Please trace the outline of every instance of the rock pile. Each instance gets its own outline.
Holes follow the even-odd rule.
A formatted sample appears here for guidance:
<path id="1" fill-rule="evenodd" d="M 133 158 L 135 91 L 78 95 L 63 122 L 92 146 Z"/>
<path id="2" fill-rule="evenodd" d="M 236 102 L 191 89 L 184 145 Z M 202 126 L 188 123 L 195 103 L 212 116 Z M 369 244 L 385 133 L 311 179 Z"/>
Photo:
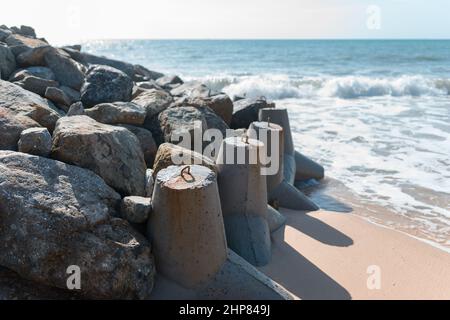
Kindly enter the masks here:
<path id="1" fill-rule="evenodd" d="M 215 280 L 200 269 L 192 271 L 198 279 L 211 279 L 208 288 L 197 297 L 232 298 L 258 298 L 264 290 L 264 296 L 289 297 L 283 290 L 260 273 L 244 260 L 227 251 L 223 226 L 223 218 L 216 186 L 211 193 L 217 203 L 211 203 L 205 213 L 214 219 L 218 231 L 202 229 L 205 221 L 201 211 L 196 212 L 196 227 L 168 225 L 155 230 L 152 221 L 192 223 L 189 213 L 195 211 L 195 199 L 183 201 L 192 205 L 188 213 L 177 202 L 166 203 L 159 190 L 171 189 L 162 175 L 168 170 L 177 171 L 181 167 L 172 167 L 174 153 L 180 157 L 182 166 L 197 164 L 196 171 L 206 170 L 210 181 L 221 180 L 214 158 L 174 144 L 173 133 L 192 132 L 196 129 L 194 121 L 201 123 L 202 130 L 216 129 L 224 135 L 233 129 L 236 136 L 258 119 L 259 110 L 276 106 L 264 99 L 242 99 L 233 103 L 225 93 L 212 91 L 205 85 L 193 82 L 185 82 L 176 75 L 167 75 L 136 65 L 83 52 L 80 45 L 53 47 L 45 39 L 37 37 L 33 27 L 0 27 L 0 299 L 15 298 L 22 289 L 21 297 L 37 299 L 51 297 L 117 299 L 145 299 L 151 297 L 157 265 L 166 270 L 178 269 L 172 263 L 191 264 L 193 257 L 188 253 L 155 263 L 147 230 L 158 231 L 157 252 L 167 247 L 165 230 L 169 230 L 182 239 L 184 235 L 177 230 L 201 230 L 213 233 L 222 247 L 220 260 L 215 269 L 225 268 Z M 269 226 L 274 229 L 284 222 L 283 217 L 272 208 L 267 215 L 265 202 L 261 206 L 261 217 L 267 217 Z M 69 271 L 74 266 L 80 269 L 81 282 L 75 293 L 68 285 Z M 233 290 L 237 279 L 255 279 L 264 284 Z M 296 178 L 321 178 L 324 174 L 309 174 L 307 168 L 299 168 Z M 297 166 L 307 162 L 296 153 Z M 154 217 L 153 203 L 157 212 L 172 216 Z M 184 280 L 188 281 L 194 274 L 181 274 Z M 195 238 L 199 234 L 194 232 L 185 239 Z M 197 244 L 183 243 L 193 250 Z M 308 162 L 308 166 L 316 168 L 314 162 Z M 11 286 L 13 279 L 17 286 Z"/>

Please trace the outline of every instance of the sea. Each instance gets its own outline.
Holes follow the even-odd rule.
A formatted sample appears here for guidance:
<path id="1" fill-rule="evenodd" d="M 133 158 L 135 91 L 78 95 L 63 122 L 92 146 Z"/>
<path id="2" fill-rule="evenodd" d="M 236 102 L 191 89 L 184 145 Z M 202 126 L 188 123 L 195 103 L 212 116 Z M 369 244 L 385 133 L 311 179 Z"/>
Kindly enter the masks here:
<path id="1" fill-rule="evenodd" d="M 371 221 L 409 234 L 450 252 L 450 41 L 439 40 L 99 40 L 84 42 L 82 50 L 142 65 L 150 69 L 168 74 L 176 74 L 186 81 L 199 80 L 213 89 L 227 93 L 231 96 L 264 97 L 275 102 L 277 106 L 288 109 L 293 137 L 297 150 L 325 166 L 327 178 L 318 184 L 311 184 L 309 194 L 322 208 L 346 214 L 351 211 Z"/>

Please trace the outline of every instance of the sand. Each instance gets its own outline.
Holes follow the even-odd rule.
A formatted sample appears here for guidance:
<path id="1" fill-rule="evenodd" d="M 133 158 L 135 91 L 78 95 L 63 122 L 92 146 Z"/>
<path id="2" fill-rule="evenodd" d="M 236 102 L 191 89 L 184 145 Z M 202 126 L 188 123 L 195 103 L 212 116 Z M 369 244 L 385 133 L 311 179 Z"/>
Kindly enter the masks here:
<path id="1" fill-rule="evenodd" d="M 272 234 L 272 260 L 270 264 L 259 269 L 301 299 L 450 299 L 450 254 L 403 233 L 376 225 L 353 213 L 342 213 L 323 211 L 305 213 L 286 210 L 281 210 L 287 217 L 287 225 Z M 381 277 L 375 278 L 378 273 Z"/>

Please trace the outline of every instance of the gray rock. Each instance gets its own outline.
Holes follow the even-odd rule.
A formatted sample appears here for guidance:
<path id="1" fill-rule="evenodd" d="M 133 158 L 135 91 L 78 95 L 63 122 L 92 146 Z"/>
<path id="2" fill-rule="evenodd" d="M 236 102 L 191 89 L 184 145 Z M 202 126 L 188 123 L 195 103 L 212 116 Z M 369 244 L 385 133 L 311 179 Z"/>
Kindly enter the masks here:
<path id="1" fill-rule="evenodd" d="M 31 66 L 45 66 L 45 54 L 51 50 L 54 50 L 51 46 L 47 45 L 43 45 L 45 46 L 41 46 L 33 48 L 32 48 L 22 53 L 17 56 L 17 62 L 20 66 L 24 67 Z"/>
<path id="2" fill-rule="evenodd" d="M 10 34 L 4 41 L 13 51 L 16 56 L 17 56 L 21 53 L 31 49 L 34 48 L 48 45 L 48 43 L 44 41 L 37 39 L 31 38 L 17 34 Z M 17 48 L 17 50 L 14 49 Z"/>
<path id="3" fill-rule="evenodd" d="M 62 54 L 62 50 L 51 50 L 46 53 L 44 57 L 46 65 L 54 72 L 56 78 L 61 84 L 72 88 L 79 91 L 83 84 L 85 67 L 80 64 L 66 55 Z"/>
<path id="4" fill-rule="evenodd" d="M 16 61 L 13 53 L 10 48 L 0 43 L 0 73 L 1 79 L 8 79 L 11 74 L 15 69 L 16 67 Z"/>
<path id="5" fill-rule="evenodd" d="M 151 89 L 164 90 L 159 86 L 157 85 L 155 80 L 147 80 L 149 81 L 138 82 L 137 81 L 136 86 L 142 89 Z"/>
<path id="6" fill-rule="evenodd" d="M 50 134 L 46 128 L 38 127 L 27 129 L 21 132 L 20 138 L 18 142 L 18 151 L 39 156 L 48 157 L 51 151 L 52 145 L 52 138 Z"/>
<path id="7" fill-rule="evenodd" d="M 65 92 L 65 93 L 70 99 L 72 104 L 73 103 L 78 102 L 82 99 L 81 98 L 80 92 L 69 87 L 65 86 L 60 86 L 60 89 Z"/>
<path id="8" fill-rule="evenodd" d="M 151 169 L 147 169 L 146 173 L 145 190 L 145 196 L 150 198 L 153 196 L 154 182 L 154 171 Z"/>
<path id="9" fill-rule="evenodd" d="M 69 109 L 66 115 L 69 116 L 85 115 L 85 111 L 82 103 L 81 102 L 77 102 L 73 104 L 72 104 Z"/>
<path id="10" fill-rule="evenodd" d="M 143 152 L 145 161 L 148 167 L 152 167 L 156 154 L 158 148 L 155 141 L 154 141 L 152 133 L 150 131 L 143 128 L 125 124 L 121 124 L 120 126 L 125 128 L 132 132 L 138 139 L 140 143 L 141 148 Z"/>
<path id="11" fill-rule="evenodd" d="M 212 92 L 211 93 L 211 89 L 207 87 L 207 86 L 196 81 L 190 81 L 192 82 L 187 82 L 175 88 L 170 91 L 171 95 L 181 97 L 186 97 L 195 98 L 200 97 L 205 98 L 210 96 Z"/>
<path id="12" fill-rule="evenodd" d="M 116 102 L 114 103 L 102 103 L 95 106 L 91 108 L 85 110 L 85 114 L 99 122 L 107 124 L 117 124 L 121 123 L 123 124 L 140 125 L 144 124 L 145 119 L 146 115 L 146 111 L 144 107 L 138 105 L 132 102 Z"/>
<path id="13" fill-rule="evenodd" d="M 132 89 L 133 87 L 133 82 L 131 78 L 121 71 L 107 66 L 102 66 L 94 66 L 89 69 L 84 83 L 81 89 L 81 100 L 86 107 L 90 107 L 101 103 L 110 102 L 116 102 L 120 101 L 127 102 L 131 100 Z"/>
<path id="14" fill-rule="evenodd" d="M 52 155 L 55 159 L 89 169 L 101 176 L 108 184 L 120 192 L 125 195 L 133 195 L 142 196 L 144 193 L 146 167 L 143 154 L 138 140 L 134 134 L 124 128 L 100 123 L 86 116 L 73 116 L 69 117 L 62 117 L 57 123 L 53 136 L 53 146 Z"/>
<path id="15" fill-rule="evenodd" d="M 45 96 L 45 93 L 48 87 L 54 87 L 59 85 L 58 81 L 43 79 L 38 77 L 32 76 L 26 76 L 25 78 L 20 81 L 15 82 L 18 86 L 23 87 L 22 88 L 37 94 L 41 96 Z"/>
<path id="16" fill-rule="evenodd" d="M 10 151 L 0 151 L 0 202 L 2 206 L 0 213 L 0 264 L 16 272 L 22 277 L 46 285 L 59 288 L 67 288 L 68 267 L 74 265 L 79 266 L 81 273 L 81 288 L 79 292 L 83 297 L 98 299 L 120 299 L 147 298 L 152 290 L 155 267 L 147 240 L 132 229 L 126 221 L 114 217 L 117 213 L 114 209 L 120 200 L 120 196 L 91 171 L 49 159 Z"/>
<path id="17" fill-rule="evenodd" d="M 62 109 L 67 112 L 68 111 L 71 104 L 72 104 L 72 100 L 68 97 L 64 91 L 56 87 L 48 87 L 45 92 L 45 97 L 50 100 L 56 104 Z"/>
<path id="18" fill-rule="evenodd" d="M 173 89 L 172 85 L 178 85 L 183 84 L 183 82 L 178 76 L 174 75 L 168 75 L 158 78 L 156 81 L 157 85 L 166 89 Z"/>
<path id="19" fill-rule="evenodd" d="M 252 122 L 258 121 L 258 114 L 260 109 L 267 108 L 273 108 L 275 105 L 272 103 L 268 103 L 263 97 L 258 99 L 242 99 L 234 102 L 234 109 L 231 122 L 230 127 L 234 129 L 244 128 L 248 128 Z"/>
<path id="20" fill-rule="evenodd" d="M 137 65 L 139 64 L 133 66 L 134 68 L 134 77 L 138 76 L 137 75 L 142 77 L 146 80 L 155 80 L 164 76 L 164 74 L 157 72 L 149 70 L 141 65 Z M 134 79 L 136 81 L 137 81 L 135 77 Z"/>
<path id="21" fill-rule="evenodd" d="M 151 89 L 142 93 L 132 101 L 137 104 L 146 108 L 147 114 L 147 118 L 151 118 L 157 115 L 164 110 L 169 107 L 173 100 L 172 96 L 163 90 Z"/>
<path id="22" fill-rule="evenodd" d="M 205 99 L 203 99 L 209 108 L 210 108 L 225 121 L 226 124 L 229 125 L 231 124 L 233 109 L 233 103 L 229 96 L 225 94 L 218 94 Z"/>
<path id="23" fill-rule="evenodd" d="M 0 28 L 0 41 L 4 42 L 6 38 L 12 34 L 12 32 L 8 29 Z"/>
<path id="24" fill-rule="evenodd" d="M 10 28 L 15 33 L 24 36 L 32 38 L 36 38 L 36 34 L 34 28 L 33 28 L 29 26 L 21 25 L 20 28 L 14 26 Z"/>
<path id="25" fill-rule="evenodd" d="M 16 71 L 12 73 L 9 79 L 10 82 L 14 82 L 22 80 L 26 77 L 28 76 L 32 76 L 48 80 L 56 80 L 54 73 L 49 68 L 40 66 L 33 66 L 35 67 L 30 67 L 25 69 L 21 69 Z"/>
<path id="26" fill-rule="evenodd" d="M 85 65 L 101 65 L 108 66 L 121 71 L 128 75 L 132 79 L 135 73 L 133 65 L 129 63 L 117 60 L 95 55 L 89 53 L 83 52 L 79 52 L 80 50 L 73 49 L 68 52 L 72 58 L 81 63 Z"/>
<path id="27" fill-rule="evenodd" d="M 0 149 L 5 150 L 17 150 L 17 145 L 20 135 L 22 131 L 28 128 L 38 127 L 40 125 L 30 118 L 24 115 L 16 114 L 10 110 L 6 108 L 0 107 Z"/>
<path id="28" fill-rule="evenodd" d="M 18 114 L 27 116 L 34 120 L 42 126 L 46 127 L 49 131 L 53 131 L 56 122 L 61 115 L 60 113 L 51 102 L 43 98 L 36 94 L 26 90 L 17 85 L 13 84 L 9 82 L 0 80 L 0 107 L 6 108 L 15 113 Z"/>
<path id="29" fill-rule="evenodd" d="M 136 223 L 139 224 L 144 223 L 147 221 L 151 211 L 151 198 L 148 198 L 136 196 L 130 196 L 122 199 L 121 208 L 121 217 L 132 223 Z"/>

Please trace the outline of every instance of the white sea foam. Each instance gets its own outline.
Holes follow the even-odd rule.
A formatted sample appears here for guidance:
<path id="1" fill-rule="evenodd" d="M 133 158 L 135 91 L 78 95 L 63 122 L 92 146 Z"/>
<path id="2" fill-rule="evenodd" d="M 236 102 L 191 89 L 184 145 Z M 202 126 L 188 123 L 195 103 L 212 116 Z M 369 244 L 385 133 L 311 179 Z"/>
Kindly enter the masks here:
<path id="1" fill-rule="evenodd" d="M 413 76 L 387 77 L 383 78 L 363 76 L 343 76 L 339 77 L 323 76 L 297 78 L 293 78 L 286 75 L 280 75 L 266 74 L 268 75 L 248 76 L 233 76 L 227 75 L 211 77 L 204 77 L 199 79 L 214 89 L 223 91 L 232 96 L 240 96 L 255 97 L 264 96 L 270 99 L 305 98 L 308 97 L 336 97 L 344 99 L 351 99 L 365 97 L 390 96 L 396 97 L 409 96 L 437 96 L 450 94 L 450 78 L 431 78 L 423 76 Z"/>

